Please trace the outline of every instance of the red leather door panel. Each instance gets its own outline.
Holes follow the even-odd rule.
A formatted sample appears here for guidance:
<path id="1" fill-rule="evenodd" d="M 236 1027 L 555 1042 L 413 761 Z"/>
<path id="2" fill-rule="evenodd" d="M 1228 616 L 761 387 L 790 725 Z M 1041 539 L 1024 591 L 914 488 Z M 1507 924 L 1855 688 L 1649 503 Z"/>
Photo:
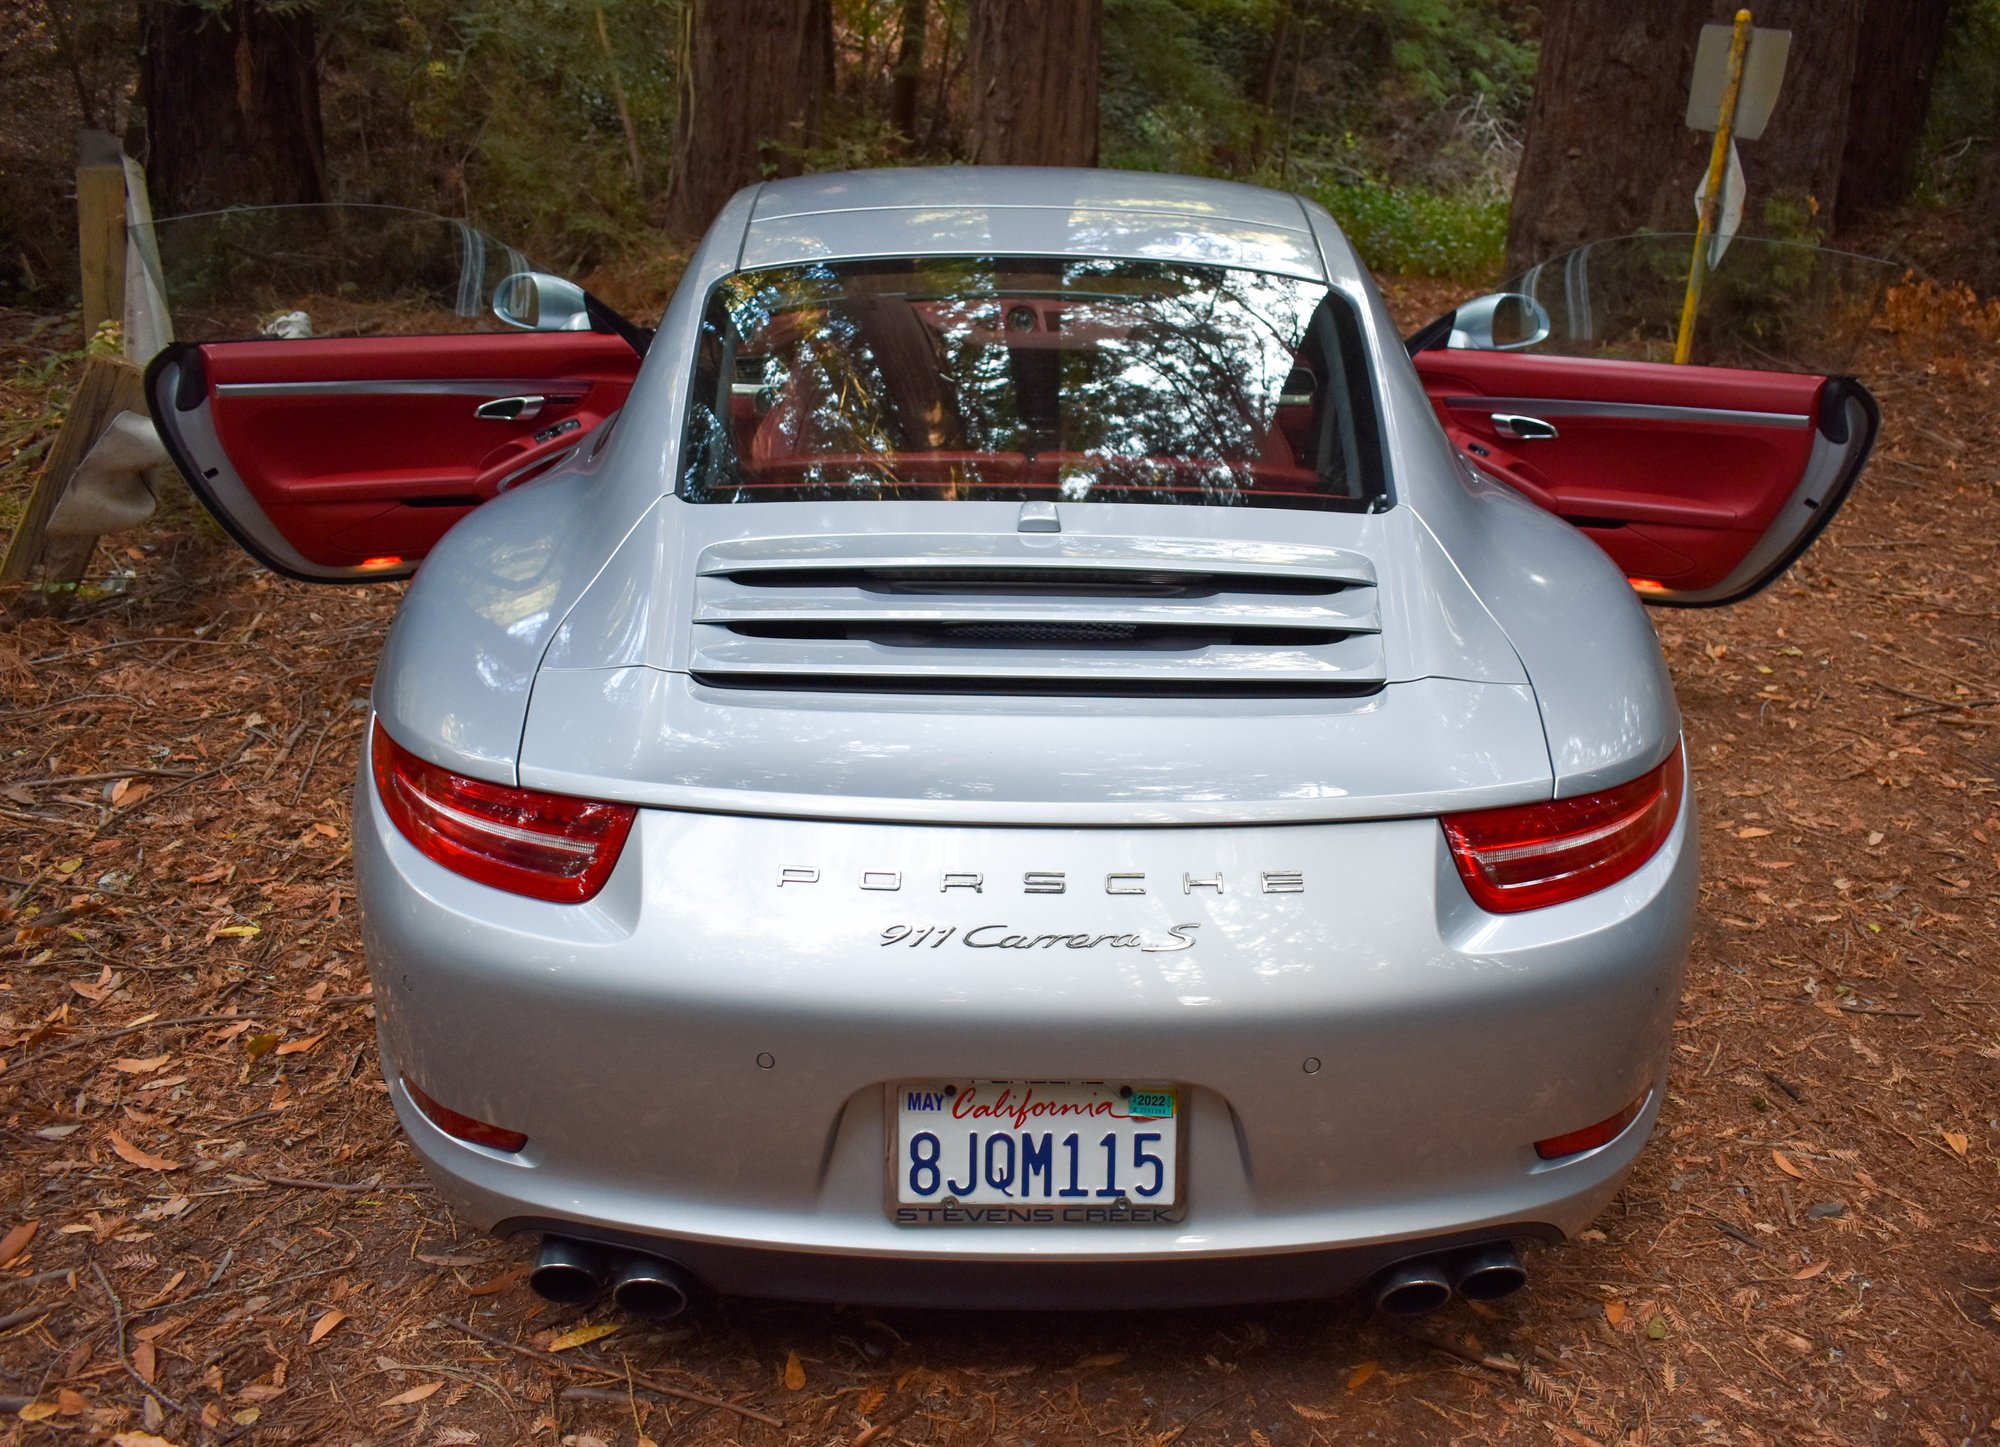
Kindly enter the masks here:
<path id="1" fill-rule="evenodd" d="M 198 495 L 261 561 L 297 577 L 405 576 L 452 524 L 478 504 L 558 463 L 625 401 L 640 359 L 619 337 L 587 332 L 512 332 L 413 337 L 230 342 L 168 349 L 150 370 L 148 390 L 161 431 Z M 480 406 L 509 398 L 532 398 L 513 419 L 477 416 Z"/>
<path id="2" fill-rule="evenodd" d="M 1470 350 L 1434 349 L 1414 357 L 1434 409 L 1452 441 L 1481 468 L 1592 535 L 1644 592 L 1662 601 L 1720 602 L 1743 596 L 1775 577 L 1832 516 L 1864 462 L 1878 420 L 1872 399 L 1852 379 Z M 1807 486 L 1824 473 L 1825 487 Z"/>

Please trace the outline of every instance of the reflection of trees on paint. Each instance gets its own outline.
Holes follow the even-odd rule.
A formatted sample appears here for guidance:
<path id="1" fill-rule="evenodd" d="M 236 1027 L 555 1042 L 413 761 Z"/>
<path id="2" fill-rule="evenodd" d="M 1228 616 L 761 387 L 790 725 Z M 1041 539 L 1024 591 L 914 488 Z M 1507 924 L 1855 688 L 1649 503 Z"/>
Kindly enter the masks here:
<path id="1" fill-rule="evenodd" d="M 942 259 L 785 267 L 731 278 L 719 286 L 704 320 L 686 489 L 695 501 L 908 496 L 1358 507 L 1378 491 L 1371 412 L 1352 310 L 1319 284 L 1244 270 L 1112 259 Z"/>

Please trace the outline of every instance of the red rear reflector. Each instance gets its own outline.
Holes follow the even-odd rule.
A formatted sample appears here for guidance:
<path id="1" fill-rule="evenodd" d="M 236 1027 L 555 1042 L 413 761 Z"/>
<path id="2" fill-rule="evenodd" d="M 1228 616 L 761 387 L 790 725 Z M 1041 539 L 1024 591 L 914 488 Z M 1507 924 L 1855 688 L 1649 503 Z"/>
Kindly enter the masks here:
<path id="1" fill-rule="evenodd" d="M 1642 594 L 1663 594 L 1669 591 L 1664 583 L 1657 580 L 1640 577 L 1628 577 L 1628 584 L 1636 591 Z"/>
<path id="2" fill-rule="evenodd" d="M 1615 1115 L 1590 1126 L 1534 1143 L 1537 1156 L 1546 1160 L 1577 1154 L 1602 1146 L 1617 1137 L 1641 1112 L 1651 1094 L 1649 1090 Z"/>
<path id="3" fill-rule="evenodd" d="M 427 1118 L 443 1132 L 457 1139 L 508 1152 L 518 1152 L 526 1145 L 528 1138 L 525 1134 L 483 1122 L 445 1107 L 421 1089 L 405 1073 L 399 1078 L 411 1100 Z"/>
<path id="4" fill-rule="evenodd" d="M 1518 912 L 1572 900 L 1604 888 L 1633 873 L 1657 853 L 1675 825 L 1684 789 L 1685 765 L 1679 742 L 1663 764 L 1627 784 L 1582 797 L 1445 816 L 1441 822 L 1458 872 L 1473 900 L 1483 909 L 1498 913 Z"/>
<path id="5" fill-rule="evenodd" d="M 401 556 L 389 555 L 368 558 L 364 560 L 361 566 L 367 569 L 383 569 L 400 565 L 404 560 Z"/>
<path id="6" fill-rule="evenodd" d="M 597 894 L 613 870 L 636 813 L 633 807 L 505 786 L 462 776 L 418 758 L 393 742 L 377 719 L 371 745 L 373 776 L 384 806 L 400 831 L 427 857 L 464 876 L 506 891 L 557 903 L 582 903 Z"/>

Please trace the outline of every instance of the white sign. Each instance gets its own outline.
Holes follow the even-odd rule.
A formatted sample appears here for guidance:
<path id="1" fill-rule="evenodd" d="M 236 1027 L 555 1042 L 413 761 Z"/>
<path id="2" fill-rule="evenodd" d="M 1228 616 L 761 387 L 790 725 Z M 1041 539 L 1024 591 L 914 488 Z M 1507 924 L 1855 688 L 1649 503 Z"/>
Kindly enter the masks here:
<path id="1" fill-rule="evenodd" d="M 1722 202 L 1714 229 L 1710 234 L 1708 264 L 1711 269 L 1718 265 L 1731 239 L 1739 228 L 1743 213 L 1746 194 L 1746 185 L 1736 144 L 1731 140 L 1723 181 Z M 1707 191 L 1707 178 L 1705 174 L 1702 183 L 1697 186 L 1694 201 L 1698 224 Z"/>
<path id="2" fill-rule="evenodd" d="M 1777 100 L 1789 52 L 1791 31 L 1752 27 L 1747 45 L 1732 133 L 1746 142 L 1761 138 Z M 1699 37 L 1685 123 L 1696 131 L 1716 131 L 1727 74 L 1733 27 L 1726 24 L 1705 25 Z"/>

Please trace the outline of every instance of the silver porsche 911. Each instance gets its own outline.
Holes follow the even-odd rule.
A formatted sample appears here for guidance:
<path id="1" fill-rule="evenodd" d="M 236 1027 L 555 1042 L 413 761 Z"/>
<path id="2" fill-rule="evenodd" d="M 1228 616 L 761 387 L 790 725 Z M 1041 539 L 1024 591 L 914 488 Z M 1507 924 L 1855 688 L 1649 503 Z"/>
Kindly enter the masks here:
<path id="1" fill-rule="evenodd" d="M 1391 1312 L 1501 1295 L 1525 1281 L 1518 1245 L 1577 1233 L 1617 1191 L 1660 1112 L 1697 881 L 1694 808 L 1674 695 L 1641 603 L 1726 603 L 1777 577 L 1830 520 L 1866 460 L 1877 410 L 1852 379 L 1553 354 L 1532 296 L 1482 298 L 1404 343 L 1348 242 L 1315 204 L 1242 185 L 1152 175 L 962 169 L 815 176 L 747 189 L 717 218 L 655 334 L 491 247 L 467 262 L 476 304 L 407 333 L 179 344 L 148 373 L 153 412 L 190 484 L 246 548 L 289 576 L 339 582 L 415 575 L 380 662 L 353 839 L 386 1077 L 401 1121 L 445 1198 L 476 1227 L 542 1237 L 534 1284 L 547 1296 L 670 1314 L 699 1292 L 958 1305 L 1134 1305 L 1328 1296 L 1362 1284 Z"/>

